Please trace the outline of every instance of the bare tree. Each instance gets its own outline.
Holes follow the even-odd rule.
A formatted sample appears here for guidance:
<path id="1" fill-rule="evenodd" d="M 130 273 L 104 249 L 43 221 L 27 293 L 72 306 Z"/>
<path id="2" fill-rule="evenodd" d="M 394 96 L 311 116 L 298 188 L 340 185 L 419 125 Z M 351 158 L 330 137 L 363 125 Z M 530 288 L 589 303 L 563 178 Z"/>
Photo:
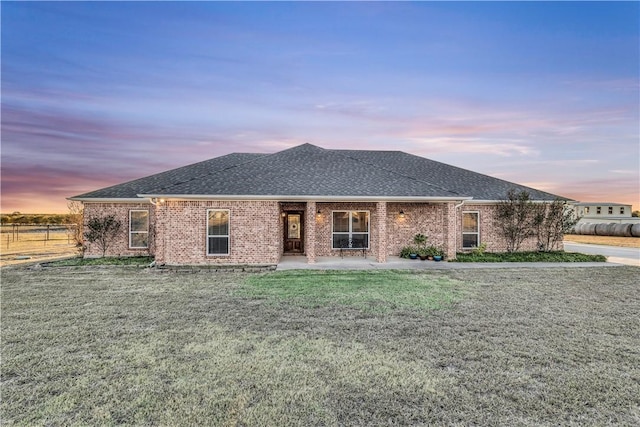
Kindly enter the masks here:
<path id="1" fill-rule="evenodd" d="M 564 234 L 569 232 L 578 221 L 579 219 L 575 214 L 574 209 L 569 206 L 565 201 L 556 198 L 552 203 L 535 205 L 534 226 L 538 242 L 538 250 L 548 252 L 554 250 L 562 239 Z"/>
<path id="2" fill-rule="evenodd" d="M 519 250 L 521 245 L 524 240 L 534 235 L 534 226 L 535 216 L 534 203 L 531 201 L 529 193 L 525 190 L 518 192 L 511 188 L 506 195 L 506 199 L 497 204 L 497 209 L 496 224 L 502 235 L 506 240 L 508 252 L 515 252 Z"/>
<path id="3" fill-rule="evenodd" d="M 114 215 L 109 215 L 104 217 L 92 217 L 87 220 L 87 227 L 88 231 L 84 233 L 84 236 L 89 242 L 94 243 L 101 249 L 103 258 L 106 254 L 107 250 L 111 245 L 117 235 L 120 231 L 122 225 L 120 221 L 116 219 Z"/>
<path id="4" fill-rule="evenodd" d="M 69 201 L 67 204 L 69 212 L 66 223 L 67 233 L 70 235 L 79 251 L 83 253 L 84 245 L 83 235 L 84 221 L 84 205 L 78 201 Z"/>

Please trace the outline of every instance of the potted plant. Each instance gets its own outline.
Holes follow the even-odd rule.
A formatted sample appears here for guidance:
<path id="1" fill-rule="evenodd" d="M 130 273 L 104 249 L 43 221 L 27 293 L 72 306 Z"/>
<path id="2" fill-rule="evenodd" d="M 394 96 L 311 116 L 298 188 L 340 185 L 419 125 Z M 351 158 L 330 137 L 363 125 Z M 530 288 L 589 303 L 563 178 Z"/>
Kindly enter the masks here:
<path id="1" fill-rule="evenodd" d="M 444 259 L 444 252 L 442 249 L 438 248 L 434 248 L 433 257 L 435 261 L 440 261 Z"/>
<path id="2" fill-rule="evenodd" d="M 414 246 L 407 246 L 403 247 L 400 253 L 400 257 L 402 258 L 417 259 L 418 257 L 418 250 L 419 249 Z"/>
<path id="3" fill-rule="evenodd" d="M 419 233 L 414 236 L 413 240 L 416 246 L 417 250 L 417 254 L 420 258 L 421 260 L 425 260 L 428 256 L 426 244 L 427 238 L 424 234 L 420 233 Z"/>

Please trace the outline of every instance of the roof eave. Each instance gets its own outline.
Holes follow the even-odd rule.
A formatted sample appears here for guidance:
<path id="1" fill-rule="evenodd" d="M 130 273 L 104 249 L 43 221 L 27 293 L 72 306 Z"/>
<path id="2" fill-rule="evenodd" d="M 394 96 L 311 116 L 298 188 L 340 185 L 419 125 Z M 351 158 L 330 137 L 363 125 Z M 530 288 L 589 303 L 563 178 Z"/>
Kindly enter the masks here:
<path id="1" fill-rule="evenodd" d="M 71 197 L 66 200 L 74 201 L 78 201 L 88 203 L 151 203 L 151 200 L 147 198 L 136 197 L 134 198 L 127 198 L 105 197 L 94 198 L 92 197 Z"/>
<path id="2" fill-rule="evenodd" d="M 471 200 L 473 197 L 459 196 L 454 197 L 448 196 L 350 196 L 304 195 L 195 195 L 173 194 L 141 194 L 137 196 L 150 199 L 193 200 L 238 200 L 255 201 L 259 200 L 286 201 L 338 201 L 351 202 L 355 201 L 362 202 L 384 201 L 401 202 L 449 202 L 456 201 Z"/>

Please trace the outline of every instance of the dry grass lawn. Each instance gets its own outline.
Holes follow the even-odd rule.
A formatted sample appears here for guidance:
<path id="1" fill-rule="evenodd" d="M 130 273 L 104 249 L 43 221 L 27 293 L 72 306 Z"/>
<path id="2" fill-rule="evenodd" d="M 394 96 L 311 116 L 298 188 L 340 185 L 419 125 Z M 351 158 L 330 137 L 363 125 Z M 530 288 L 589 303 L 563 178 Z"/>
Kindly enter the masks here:
<path id="1" fill-rule="evenodd" d="M 623 247 L 627 247 L 640 248 L 640 238 L 636 237 L 625 237 L 603 236 L 577 235 L 565 235 L 564 240 L 577 243 L 596 244 Z"/>
<path id="2" fill-rule="evenodd" d="M 20 232 L 18 240 L 15 240 L 13 235 L 9 232 L 0 234 L 0 267 L 29 263 L 36 261 L 43 261 L 68 256 L 77 255 L 78 251 L 68 233 L 63 231 L 49 232 L 49 240 L 46 239 L 46 234 L 41 232 L 33 233 Z"/>
<path id="3" fill-rule="evenodd" d="M 637 267 L 495 269 L 454 270 L 424 273 L 383 271 L 358 272 L 190 273 L 161 273 L 141 268 L 72 267 L 35 269 L 2 269 L 1 425 L 292 425 L 296 426 L 445 425 L 568 426 L 640 424 L 640 297 Z"/>

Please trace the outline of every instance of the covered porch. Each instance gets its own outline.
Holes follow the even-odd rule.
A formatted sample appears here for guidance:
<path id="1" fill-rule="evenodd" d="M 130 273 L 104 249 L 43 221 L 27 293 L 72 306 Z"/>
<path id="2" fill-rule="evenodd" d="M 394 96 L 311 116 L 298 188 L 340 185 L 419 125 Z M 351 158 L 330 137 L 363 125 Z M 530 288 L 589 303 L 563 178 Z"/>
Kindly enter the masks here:
<path id="1" fill-rule="evenodd" d="M 391 201 L 371 200 L 333 200 L 280 201 L 282 246 L 281 254 L 283 258 L 297 258 L 288 262 L 299 262 L 303 260 L 312 264 L 323 258 L 354 259 L 354 263 L 387 263 L 399 255 L 402 247 L 413 244 L 413 235 L 420 233 L 428 236 L 428 244 L 437 246 L 443 250 L 448 258 L 456 257 L 456 213 L 458 206 L 454 200 Z"/>

